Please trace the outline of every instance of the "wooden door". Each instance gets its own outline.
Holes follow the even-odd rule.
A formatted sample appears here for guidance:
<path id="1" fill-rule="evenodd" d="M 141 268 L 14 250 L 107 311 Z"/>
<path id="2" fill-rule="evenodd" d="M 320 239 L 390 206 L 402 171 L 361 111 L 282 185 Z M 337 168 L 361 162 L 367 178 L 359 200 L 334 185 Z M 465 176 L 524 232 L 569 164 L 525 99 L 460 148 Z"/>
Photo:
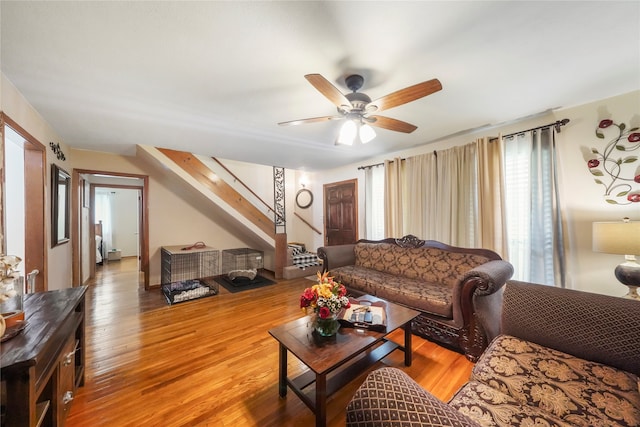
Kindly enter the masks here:
<path id="1" fill-rule="evenodd" d="M 357 180 L 352 180 L 329 184 L 324 185 L 325 234 L 325 245 L 329 246 L 343 244 L 355 243 L 358 239 L 357 186 Z"/>

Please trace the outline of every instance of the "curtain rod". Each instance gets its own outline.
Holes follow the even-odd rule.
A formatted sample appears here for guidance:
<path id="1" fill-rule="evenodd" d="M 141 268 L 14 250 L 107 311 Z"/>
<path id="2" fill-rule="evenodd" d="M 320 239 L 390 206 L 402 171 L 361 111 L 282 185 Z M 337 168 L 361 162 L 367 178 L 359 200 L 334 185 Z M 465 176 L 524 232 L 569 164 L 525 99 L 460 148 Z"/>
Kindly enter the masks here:
<path id="1" fill-rule="evenodd" d="M 518 135 L 523 133 L 546 128 L 553 127 L 555 128 L 556 132 L 561 133 L 561 127 L 569 123 L 570 120 L 565 118 L 549 124 L 536 127 L 504 135 L 503 134 L 503 138 L 506 138 Z M 356 170 L 362 170 L 383 165 L 384 165 L 384 162 L 363 166 L 359 166 Z M 498 139 L 498 137 L 494 137 L 489 139 L 489 141 L 493 141 Z M 434 149 L 434 154 L 437 155 L 437 153 Z M 400 160 L 406 160 L 404 157 Z M 391 163 L 395 160 L 390 160 Z"/>
<path id="2" fill-rule="evenodd" d="M 514 136 L 528 132 L 547 128 L 554 127 L 557 133 L 561 133 L 561 127 L 569 123 L 570 119 L 564 118 L 566 119 L 559 120 L 553 123 L 536 127 L 521 131 L 519 131 L 504 135 L 501 137 L 506 138 Z M 491 142 L 498 139 L 498 137 L 489 138 Z"/>

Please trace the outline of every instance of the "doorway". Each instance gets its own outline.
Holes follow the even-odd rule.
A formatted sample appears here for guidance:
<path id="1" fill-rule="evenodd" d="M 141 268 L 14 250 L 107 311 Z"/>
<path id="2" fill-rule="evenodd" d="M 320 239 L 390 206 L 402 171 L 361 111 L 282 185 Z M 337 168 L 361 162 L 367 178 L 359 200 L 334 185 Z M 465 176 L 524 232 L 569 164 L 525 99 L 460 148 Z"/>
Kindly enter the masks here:
<path id="1" fill-rule="evenodd" d="M 355 243 L 358 238 L 357 188 L 357 179 L 333 183 L 324 185 L 325 234 L 325 246 Z"/>
<path id="2" fill-rule="evenodd" d="M 74 229 L 79 231 L 78 236 L 74 241 L 74 277 L 80 283 L 85 283 L 95 277 L 98 257 L 103 257 L 102 262 L 115 261 L 123 256 L 136 257 L 138 264 L 138 271 L 142 273 L 141 281 L 145 290 L 149 290 L 148 195 L 148 176 L 102 171 L 74 169 L 73 180 L 78 189 L 74 211 Z M 113 219 L 114 211 L 119 225 L 119 237 L 113 238 Z M 111 206 L 104 208 L 105 203 Z M 95 221 L 102 219 L 102 223 Z M 103 250 L 99 256 L 97 252 Z"/>
<path id="3" fill-rule="evenodd" d="M 2 213 L 2 226 L 0 232 L 4 231 L 4 238 L 0 246 L 0 252 L 18 256 L 24 261 L 19 268 L 22 274 L 25 275 L 35 270 L 40 271 L 35 277 L 35 292 L 47 291 L 45 221 L 45 197 L 46 151 L 43 145 L 16 123 L 4 114 L 0 112 L 0 121 L 2 129 L 2 146 L 3 160 L 2 165 L 5 169 L 5 180 L 4 209 Z"/>

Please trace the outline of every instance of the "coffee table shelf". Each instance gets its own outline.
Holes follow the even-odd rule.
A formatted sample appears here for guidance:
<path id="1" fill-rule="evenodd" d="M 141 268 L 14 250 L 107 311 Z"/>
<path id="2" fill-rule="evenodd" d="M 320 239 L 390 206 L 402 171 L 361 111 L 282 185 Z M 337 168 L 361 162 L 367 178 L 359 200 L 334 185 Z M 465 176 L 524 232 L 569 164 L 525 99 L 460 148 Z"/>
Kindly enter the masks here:
<path id="1" fill-rule="evenodd" d="M 341 366 L 330 372 L 331 377 L 327 379 L 326 386 L 326 396 L 328 397 L 332 395 L 357 377 L 368 368 L 398 349 L 404 350 L 404 347 L 392 341 L 386 341 L 385 343 L 366 353 L 364 357 L 360 358 L 352 363 Z M 312 393 L 315 389 L 307 391 L 305 389 L 315 384 L 316 380 L 316 374 L 310 370 L 293 379 L 287 379 L 287 384 L 301 399 L 312 411 L 315 411 L 316 404 L 315 399 L 315 394 Z"/>

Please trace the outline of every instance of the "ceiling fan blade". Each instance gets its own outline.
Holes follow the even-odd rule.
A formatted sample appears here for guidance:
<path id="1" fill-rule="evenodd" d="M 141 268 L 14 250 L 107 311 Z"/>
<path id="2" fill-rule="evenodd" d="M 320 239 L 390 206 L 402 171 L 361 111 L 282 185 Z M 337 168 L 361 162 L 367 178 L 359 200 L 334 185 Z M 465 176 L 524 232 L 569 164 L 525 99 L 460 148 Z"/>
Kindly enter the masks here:
<path id="1" fill-rule="evenodd" d="M 279 122 L 278 125 L 283 126 L 289 126 L 302 124 L 319 122 L 332 120 L 336 120 L 343 119 L 343 116 L 323 116 L 319 117 L 315 117 L 313 118 L 301 119 L 283 122 Z"/>
<path id="2" fill-rule="evenodd" d="M 417 126 L 411 124 L 406 122 L 384 116 L 380 116 L 374 115 L 375 116 L 370 116 L 365 120 L 369 125 L 390 130 L 400 132 L 406 133 L 410 133 L 417 129 Z"/>
<path id="3" fill-rule="evenodd" d="M 350 110 L 351 108 L 351 102 L 339 90 L 320 74 L 309 74 L 304 76 L 312 85 L 336 106 L 343 109 Z"/>
<path id="4" fill-rule="evenodd" d="M 432 79 L 394 92 L 380 98 L 374 100 L 366 106 L 368 112 L 373 112 L 386 110 L 413 101 L 431 94 L 442 89 L 442 85 L 438 79 Z"/>

